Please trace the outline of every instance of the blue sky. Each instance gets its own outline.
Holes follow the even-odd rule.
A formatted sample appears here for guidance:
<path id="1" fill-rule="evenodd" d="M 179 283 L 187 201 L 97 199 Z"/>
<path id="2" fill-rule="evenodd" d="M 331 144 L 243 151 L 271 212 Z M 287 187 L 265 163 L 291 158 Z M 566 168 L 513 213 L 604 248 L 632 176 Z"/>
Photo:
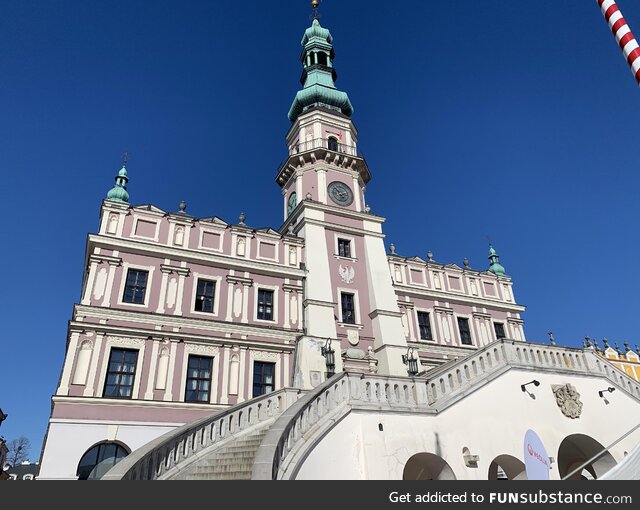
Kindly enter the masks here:
<path id="1" fill-rule="evenodd" d="M 638 279 L 633 257 L 640 251 L 638 232 L 638 128 L 640 92 L 594 0 L 486 3 L 475 0 L 379 2 L 324 0 L 321 23 L 333 31 L 339 89 L 349 92 L 363 152 L 374 177 L 366 192 L 372 212 L 387 217 L 385 232 L 399 254 L 423 256 L 432 249 L 436 261 L 461 264 L 466 256 L 478 270 L 488 267 L 486 236 L 490 236 L 508 273 L 514 278 L 516 299 L 526 306 L 525 331 L 529 341 L 546 341 L 550 329 L 561 344 L 578 345 L 585 335 L 637 343 Z M 184 198 L 190 214 L 234 220 L 245 211 L 248 225 L 278 227 L 282 219 L 281 195 L 273 178 L 286 153 L 285 134 L 290 125 L 286 115 L 300 83 L 299 42 L 309 22 L 309 1 L 295 0 L 226 2 L 197 0 L 0 1 L 0 166 L 3 194 L 0 309 L 3 320 L 0 365 L 0 409 L 9 414 L 0 431 L 8 440 L 24 434 L 32 441 L 32 460 L 38 457 L 64 355 L 67 323 L 80 293 L 86 235 L 97 230 L 100 202 L 112 185 L 123 150 L 129 149 L 130 200 L 176 211 Z M 640 36 L 640 3 L 630 0 L 618 0 L 630 27 Z"/>

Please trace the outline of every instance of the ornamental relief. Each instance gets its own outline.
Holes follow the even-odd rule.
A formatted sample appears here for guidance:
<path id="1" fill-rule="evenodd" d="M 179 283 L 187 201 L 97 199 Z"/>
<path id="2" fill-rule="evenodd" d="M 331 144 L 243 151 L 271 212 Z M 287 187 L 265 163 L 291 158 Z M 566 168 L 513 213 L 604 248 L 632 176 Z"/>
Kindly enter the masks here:
<path id="1" fill-rule="evenodd" d="M 140 348 L 144 347 L 145 343 L 144 339 L 131 338 L 117 337 L 108 337 L 109 344 L 113 346 L 132 347 L 136 347 Z"/>
<path id="2" fill-rule="evenodd" d="M 555 396 L 557 405 L 559 406 L 562 413 L 566 416 L 572 419 L 579 418 L 582 410 L 583 404 L 580 400 L 580 395 L 572 384 L 566 384 L 564 385 L 552 385 L 552 390 Z"/>
<path id="3" fill-rule="evenodd" d="M 254 351 L 249 351 L 250 355 L 250 359 L 258 361 L 275 362 L 280 359 L 280 353 L 274 352 L 258 351 Z"/>
<path id="4" fill-rule="evenodd" d="M 355 276 L 355 271 L 354 267 L 340 265 L 338 269 L 339 276 L 344 283 L 350 284 L 354 282 Z"/>
<path id="5" fill-rule="evenodd" d="M 95 280 L 93 296 L 95 300 L 101 299 L 104 295 L 107 279 L 107 269 L 103 266 L 98 272 Z"/>
<path id="6" fill-rule="evenodd" d="M 199 344 L 185 344 L 185 352 L 195 354 L 201 354 L 213 356 L 217 356 L 219 352 L 219 348 L 216 346 L 207 345 Z"/>

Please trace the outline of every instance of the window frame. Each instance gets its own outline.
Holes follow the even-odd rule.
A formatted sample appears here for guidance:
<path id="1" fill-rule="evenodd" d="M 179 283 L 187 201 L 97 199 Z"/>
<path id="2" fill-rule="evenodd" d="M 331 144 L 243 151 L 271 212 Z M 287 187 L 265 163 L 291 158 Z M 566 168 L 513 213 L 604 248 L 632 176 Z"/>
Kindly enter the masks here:
<path id="1" fill-rule="evenodd" d="M 352 242 L 350 239 L 346 239 L 338 236 L 337 241 L 338 246 L 337 255 L 340 257 L 352 259 L 351 250 Z"/>
<path id="2" fill-rule="evenodd" d="M 213 373 L 214 365 L 213 367 L 214 358 L 211 356 L 204 356 L 192 353 L 188 353 L 187 359 L 184 398 L 184 403 L 210 403 L 213 389 Z M 209 373 L 209 377 L 191 377 L 189 372 L 192 359 L 208 360 L 209 365 L 208 369 Z M 189 391 L 195 391 L 197 396 L 201 393 L 207 392 L 207 399 L 188 399 L 187 396 Z M 189 390 L 189 380 L 199 381 L 198 382 L 196 390 Z M 200 382 L 205 380 L 208 384 L 208 390 L 200 390 Z M 200 365 L 198 365 L 198 376 L 201 369 Z"/>
<path id="3" fill-rule="evenodd" d="M 356 305 L 356 296 L 354 292 L 340 291 L 340 311 L 341 323 L 344 324 L 353 325 L 357 324 Z M 345 320 L 345 296 L 350 296 L 351 300 L 352 314 L 352 321 Z M 346 310 L 347 312 L 350 310 Z"/>
<path id="4" fill-rule="evenodd" d="M 268 361 L 255 360 L 253 361 L 252 378 L 252 397 L 254 398 L 258 396 L 265 395 L 271 393 L 276 390 L 276 377 L 277 363 Z M 263 382 L 264 378 L 263 376 L 260 382 L 256 382 L 256 369 L 258 366 L 263 367 L 270 366 L 272 370 L 271 375 L 271 382 L 270 384 Z M 256 393 L 256 385 L 260 386 L 261 388 L 270 386 L 272 388 L 271 391 L 263 391 Z M 264 370 L 261 370 L 261 375 L 264 375 Z"/>
<path id="5" fill-rule="evenodd" d="M 210 315 L 214 315 L 216 311 L 216 306 L 217 302 L 216 297 L 218 284 L 217 280 L 198 277 L 194 278 L 195 295 L 193 305 L 193 312 L 202 313 Z M 211 295 L 204 293 L 200 293 L 200 287 L 201 281 L 205 286 L 205 290 L 207 284 L 211 284 L 213 286 Z M 210 310 L 204 310 L 204 304 L 208 298 L 210 301 Z M 203 309 L 198 309 L 198 303 L 202 303 Z"/>
<path id="6" fill-rule="evenodd" d="M 277 308 L 278 288 L 269 286 L 259 285 L 256 288 L 255 295 L 254 318 L 256 321 L 273 324 L 278 322 L 277 319 Z M 270 292 L 272 296 L 271 309 L 271 318 L 269 319 L 259 317 L 260 299 L 260 292 Z"/>
<path id="7" fill-rule="evenodd" d="M 470 346 L 474 345 L 473 341 L 473 337 L 471 331 L 471 326 L 470 321 L 468 317 L 456 317 L 458 326 L 458 331 L 461 345 Z M 461 327 L 461 321 L 464 321 L 466 325 L 466 329 L 465 333 L 469 334 L 468 335 L 468 342 L 465 342 L 463 331 Z"/>
<path id="8" fill-rule="evenodd" d="M 348 235 L 341 233 L 336 232 L 334 235 L 334 257 L 337 259 L 344 259 L 353 261 L 357 260 L 356 238 L 354 236 Z M 350 241 L 350 257 L 341 256 L 339 249 L 339 240 Z"/>
<path id="9" fill-rule="evenodd" d="M 127 268 L 124 283 L 124 287 L 122 297 L 122 301 L 124 304 L 135 305 L 140 305 L 144 306 L 147 300 L 147 293 L 150 277 L 149 271 L 145 269 L 141 269 L 134 267 Z M 138 272 L 134 286 L 129 284 L 131 272 Z M 142 301 L 140 302 L 135 301 L 136 293 L 142 287 Z M 144 286 L 138 285 L 138 280 L 141 273 L 145 274 Z M 133 289 L 132 301 L 126 299 L 129 289 Z"/>
<path id="10" fill-rule="evenodd" d="M 117 304 L 126 307 L 130 307 L 138 309 L 142 307 L 148 307 L 153 283 L 153 278 L 156 267 L 152 265 L 146 266 L 139 264 L 133 264 L 125 261 L 122 266 L 122 270 L 120 280 L 120 289 L 117 293 Z M 144 304 L 132 303 L 123 300 L 126 290 L 127 276 L 130 269 L 141 271 L 148 271 L 148 276 L 144 300 Z"/>
<path id="11" fill-rule="evenodd" d="M 433 330 L 431 322 L 431 314 L 429 311 L 421 310 L 417 310 L 416 313 L 418 327 L 418 331 L 419 339 L 425 341 L 433 342 L 435 340 L 433 336 Z M 429 334 L 429 338 L 426 338 L 423 336 L 422 327 L 426 325 L 421 324 L 420 317 L 426 315 L 426 320 L 427 322 L 426 327 L 428 327 Z"/>
<path id="12" fill-rule="evenodd" d="M 106 372 L 103 386 L 102 397 L 123 400 L 133 400 L 136 387 L 136 376 L 138 365 L 140 350 L 121 347 L 119 346 L 111 346 L 109 350 L 109 356 L 107 362 Z M 132 364 L 133 368 L 133 372 L 128 372 L 120 370 L 114 371 L 111 370 L 111 365 L 114 361 L 113 356 L 116 351 L 121 351 L 125 357 L 120 363 L 126 362 L 126 353 L 135 353 L 135 359 Z M 114 395 L 107 395 L 107 386 L 114 386 L 117 390 L 124 386 L 130 386 L 130 391 L 128 396 Z M 132 375 L 132 381 L 130 385 L 123 385 L 119 383 L 121 376 Z M 118 384 L 109 384 L 109 377 L 112 373 L 118 376 Z"/>

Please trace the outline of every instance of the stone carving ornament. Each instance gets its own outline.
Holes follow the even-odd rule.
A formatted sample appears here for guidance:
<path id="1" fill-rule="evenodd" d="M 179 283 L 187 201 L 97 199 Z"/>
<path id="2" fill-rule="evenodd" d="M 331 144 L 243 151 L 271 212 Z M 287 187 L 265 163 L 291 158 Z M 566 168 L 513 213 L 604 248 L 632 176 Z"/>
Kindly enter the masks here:
<path id="1" fill-rule="evenodd" d="M 340 265 L 338 270 L 341 280 L 345 283 L 349 284 L 353 283 L 355 276 L 355 271 L 353 267 L 345 266 Z"/>
<path id="2" fill-rule="evenodd" d="M 570 384 L 563 385 L 552 385 L 552 390 L 556 398 L 556 402 L 564 415 L 572 419 L 579 418 L 582 410 L 583 404 L 580 400 L 580 396 L 575 387 Z"/>

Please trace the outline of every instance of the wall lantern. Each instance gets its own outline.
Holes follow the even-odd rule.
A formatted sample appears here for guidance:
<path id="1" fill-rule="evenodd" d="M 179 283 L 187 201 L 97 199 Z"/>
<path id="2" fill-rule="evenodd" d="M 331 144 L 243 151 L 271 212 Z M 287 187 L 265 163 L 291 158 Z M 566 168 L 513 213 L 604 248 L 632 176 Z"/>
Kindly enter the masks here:
<path id="1" fill-rule="evenodd" d="M 415 376 L 418 372 L 418 361 L 414 354 L 414 350 L 412 348 L 408 348 L 407 353 L 408 354 L 402 355 L 402 360 L 404 364 L 408 366 L 408 372 L 411 376 Z"/>
<path id="2" fill-rule="evenodd" d="M 335 351 L 331 347 L 332 340 L 327 338 L 325 345 L 321 349 L 321 354 L 325 357 L 327 370 L 327 377 L 332 377 L 335 373 Z"/>
<path id="3" fill-rule="evenodd" d="M 600 398 L 601 397 L 602 398 L 604 393 L 606 392 L 611 393 L 615 391 L 615 387 L 608 387 L 608 388 L 604 390 L 600 390 L 598 393 Z"/>
<path id="4" fill-rule="evenodd" d="M 530 384 L 534 384 L 536 387 L 540 385 L 540 382 L 537 380 L 533 380 L 529 382 L 521 385 L 521 388 L 522 392 L 526 392 L 526 386 Z"/>

